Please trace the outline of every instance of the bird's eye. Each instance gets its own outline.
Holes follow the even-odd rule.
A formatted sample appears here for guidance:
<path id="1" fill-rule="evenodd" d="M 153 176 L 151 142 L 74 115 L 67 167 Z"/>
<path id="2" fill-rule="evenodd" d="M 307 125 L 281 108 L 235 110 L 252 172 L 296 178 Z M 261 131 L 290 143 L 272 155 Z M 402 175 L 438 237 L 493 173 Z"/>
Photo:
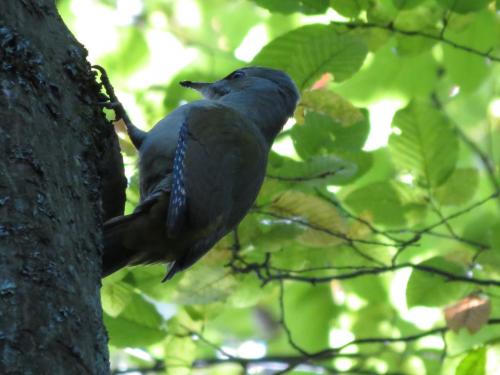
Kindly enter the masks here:
<path id="1" fill-rule="evenodd" d="M 231 80 L 236 79 L 245 76 L 245 73 L 241 71 L 237 71 L 233 73 L 229 76 L 230 81 Z"/>

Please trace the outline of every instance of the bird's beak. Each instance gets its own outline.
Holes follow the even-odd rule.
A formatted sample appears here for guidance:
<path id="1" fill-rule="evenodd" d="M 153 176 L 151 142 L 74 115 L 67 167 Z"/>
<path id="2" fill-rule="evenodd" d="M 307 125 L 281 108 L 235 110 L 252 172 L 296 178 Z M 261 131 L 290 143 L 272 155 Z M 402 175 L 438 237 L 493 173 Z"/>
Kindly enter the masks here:
<path id="1" fill-rule="evenodd" d="M 196 82 L 185 80 L 187 81 L 182 81 L 181 80 L 180 85 L 187 88 L 191 88 L 196 90 L 201 91 L 205 88 L 210 85 L 210 83 L 202 82 Z"/>
<path id="2" fill-rule="evenodd" d="M 205 98 L 214 100 L 219 98 L 225 95 L 229 92 L 223 85 L 220 80 L 216 82 L 212 83 L 202 82 L 184 81 L 180 81 L 180 85 L 187 88 L 191 88 L 196 90 L 200 92 Z"/>

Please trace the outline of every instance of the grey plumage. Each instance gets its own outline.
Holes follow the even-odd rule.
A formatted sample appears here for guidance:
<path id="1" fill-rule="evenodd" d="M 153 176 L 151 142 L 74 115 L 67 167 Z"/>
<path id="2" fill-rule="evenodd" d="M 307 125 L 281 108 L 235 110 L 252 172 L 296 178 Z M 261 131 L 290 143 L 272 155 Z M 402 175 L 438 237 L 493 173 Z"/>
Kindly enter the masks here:
<path id="1" fill-rule="evenodd" d="M 103 276 L 107 275 L 127 265 L 163 262 L 171 265 L 166 279 L 193 264 L 211 248 L 216 242 L 238 224 L 254 203 L 264 178 L 268 154 L 273 141 L 287 120 L 293 113 L 299 97 L 297 89 L 290 77 L 283 72 L 267 68 L 250 67 L 237 70 L 223 79 L 213 83 L 204 83 L 185 81 L 180 84 L 200 91 L 205 98 L 179 107 L 159 122 L 147 133 L 139 131 L 129 131 L 133 144 L 139 147 L 139 163 L 141 202 L 132 214 L 111 219 L 104 226 L 104 243 Z"/>

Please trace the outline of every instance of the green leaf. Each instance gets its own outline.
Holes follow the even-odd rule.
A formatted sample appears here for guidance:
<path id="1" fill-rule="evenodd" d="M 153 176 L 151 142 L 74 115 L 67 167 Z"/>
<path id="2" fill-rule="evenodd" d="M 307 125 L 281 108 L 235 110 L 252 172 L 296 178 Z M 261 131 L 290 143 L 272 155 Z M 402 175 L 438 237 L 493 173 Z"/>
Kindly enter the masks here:
<path id="1" fill-rule="evenodd" d="M 408 194 L 406 186 L 394 182 L 380 181 L 362 187 L 352 191 L 344 198 L 345 203 L 359 215 L 362 215 L 377 224 L 395 227 L 404 227 L 408 222 L 407 214 L 412 214 L 412 211 L 423 204 L 412 194 Z"/>
<path id="2" fill-rule="evenodd" d="M 367 48 L 362 38 L 354 36 L 339 34 L 334 26 L 314 24 L 301 27 L 275 39 L 265 46 L 254 59 L 253 64 L 278 68 L 287 71 L 294 79 L 301 90 L 310 86 L 324 73 L 329 72 L 333 74 L 335 81 L 339 82 L 349 78 L 359 70 L 367 54 Z"/>
<path id="3" fill-rule="evenodd" d="M 464 13 L 476 11 L 486 7 L 492 0 L 437 0 L 437 2 L 444 7 L 458 13 Z"/>
<path id="4" fill-rule="evenodd" d="M 315 14 L 324 13 L 327 9 L 329 5 L 329 0 L 252 0 L 257 4 L 262 7 L 267 9 L 272 12 L 278 12 L 288 14 L 295 12 L 299 12 L 307 14 Z"/>
<path id="5" fill-rule="evenodd" d="M 165 337 L 166 333 L 162 328 L 163 320 L 161 316 L 153 305 L 138 294 L 134 294 L 127 306 L 117 318 L 104 313 L 104 322 L 109 334 L 110 344 L 117 347 L 129 347 L 150 345 L 160 341 Z"/>
<path id="6" fill-rule="evenodd" d="M 500 254 L 500 221 L 498 221 L 492 225 L 489 231 L 489 241 L 493 250 Z"/>
<path id="7" fill-rule="evenodd" d="M 369 0 L 355 0 L 357 1 L 349 0 L 330 0 L 331 4 L 330 6 L 340 14 L 346 17 L 353 18 L 357 16 L 361 11 L 367 9 L 369 6 Z"/>
<path id="8" fill-rule="evenodd" d="M 335 311 L 332 300 L 330 289 L 324 285 L 310 286 L 296 283 L 294 284 L 285 284 L 285 295 L 284 302 L 286 323 L 290 330 L 293 339 L 302 349 L 312 352 L 328 347 L 329 337 L 330 320 L 335 316 Z"/>
<path id="9" fill-rule="evenodd" d="M 371 217 L 375 223 L 388 226 L 403 227 L 406 223 L 405 212 L 403 203 L 394 184 L 390 182 L 378 182 L 356 189 L 347 195 L 344 200 L 347 205 L 351 208 L 359 215 L 363 214 L 365 216 Z"/>
<path id="10" fill-rule="evenodd" d="M 485 375 L 486 361 L 486 349 L 485 347 L 470 351 L 461 361 L 456 370 L 455 375 Z"/>
<path id="11" fill-rule="evenodd" d="M 471 92 L 477 89 L 482 82 L 486 79 L 491 72 L 491 68 L 486 58 L 467 51 L 462 50 L 449 45 L 443 45 L 443 60 L 446 73 L 455 84 L 459 86 L 462 91 L 467 92 Z M 457 44 L 480 51 L 487 51 L 497 46 L 497 37 L 494 31 L 497 27 L 497 22 L 494 14 L 490 12 L 485 11 L 474 15 L 471 23 L 461 30 L 456 31 L 451 30 L 446 33 L 446 38 Z M 476 1 L 470 1 L 471 4 Z"/>
<path id="12" fill-rule="evenodd" d="M 382 98 L 409 98 L 424 96 L 428 95 L 433 89 L 436 83 L 437 62 L 429 51 L 425 51 L 416 55 L 406 56 L 402 56 L 395 52 L 396 44 L 393 37 L 392 41 L 377 50 L 372 61 L 366 64 L 364 68 L 350 79 L 338 85 L 334 86 L 336 92 L 353 101 L 360 101 L 365 103 L 369 101 L 376 101 Z"/>
<path id="13" fill-rule="evenodd" d="M 203 258 L 203 260 L 194 265 L 189 271 L 184 273 L 181 279 L 177 285 L 172 297 L 173 301 L 180 304 L 206 304 L 226 300 L 237 285 L 235 278 L 228 271 L 224 266 L 228 261 L 228 252 L 218 248 L 213 250 Z"/>
<path id="14" fill-rule="evenodd" d="M 369 130 L 368 112 L 364 110 L 362 120 L 350 126 L 346 126 L 336 121 L 329 116 L 313 112 L 306 113 L 304 125 L 295 125 L 290 132 L 296 151 L 302 158 L 306 158 L 316 155 L 323 155 L 333 153 L 337 150 L 344 149 L 354 151 L 359 151 L 363 146 L 368 136 Z"/>
<path id="15" fill-rule="evenodd" d="M 393 3 L 396 8 L 401 9 L 410 9 L 415 7 L 427 0 L 392 0 Z"/>
<path id="16" fill-rule="evenodd" d="M 433 35 L 437 38 L 440 34 L 441 30 L 436 26 L 442 18 L 444 11 L 437 6 L 428 4 L 427 6 L 423 6 L 416 9 L 400 11 L 394 21 L 395 28 L 411 32 L 421 32 L 427 35 Z M 418 54 L 430 49 L 438 42 L 432 38 L 413 35 L 396 34 L 395 38 L 397 42 L 397 52 L 401 55 L 410 56 Z M 412 3 L 409 1 L 401 0 L 400 3 Z"/>
<path id="17" fill-rule="evenodd" d="M 256 305 L 264 294 L 264 288 L 261 281 L 253 275 L 248 274 L 246 275 L 238 275 L 238 281 L 239 283 L 238 288 L 236 288 L 229 298 L 228 303 L 235 307 L 242 308 L 247 308 Z M 271 288 L 267 288 L 268 291 Z"/>
<path id="18" fill-rule="evenodd" d="M 444 115 L 429 104 L 418 102 L 412 102 L 405 108 L 396 113 L 392 125 L 397 128 L 400 134 L 391 134 L 389 141 L 389 148 L 394 161 L 401 173 L 410 172 L 427 186 L 436 187 L 444 183 L 454 170 L 458 155 L 458 143 L 457 138 L 450 125 L 448 120 Z"/>
<path id="19" fill-rule="evenodd" d="M 468 290 L 468 286 L 458 282 L 451 282 L 442 276 L 414 269 L 409 279 L 407 286 L 406 295 L 408 307 L 419 306 L 434 306 L 441 307 L 462 297 Z M 465 276 L 465 268 L 459 264 L 451 262 L 441 257 L 435 257 L 431 259 L 420 264 L 420 265 L 435 268 L 441 270 L 460 276 Z"/>
<path id="20" fill-rule="evenodd" d="M 271 252 L 283 249 L 285 247 L 298 236 L 304 232 L 303 226 L 286 220 L 272 219 L 260 223 L 260 227 L 264 230 L 252 240 L 252 243 L 255 247 L 263 249 L 267 252 Z"/>
<path id="21" fill-rule="evenodd" d="M 478 187 L 479 179 L 479 174 L 477 169 L 471 168 L 460 168 L 455 170 L 446 182 L 435 190 L 435 196 L 439 203 L 443 205 L 460 205 L 469 202 L 474 196 Z"/>
<path id="22" fill-rule="evenodd" d="M 372 1 L 369 8 L 367 10 L 367 18 L 369 22 L 380 24 L 385 24 L 393 21 L 399 12 L 399 11 L 394 5 L 393 0 L 379 0 L 377 1 Z"/>
<path id="23" fill-rule="evenodd" d="M 370 153 L 360 151 L 356 152 L 338 150 L 333 154 L 321 156 L 314 156 L 302 162 L 297 161 L 275 154 L 271 154 L 267 172 L 267 178 L 259 196 L 259 202 L 262 203 L 274 198 L 276 193 L 300 184 L 309 186 L 320 187 L 327 185 L 344 185 L 352 182 L 367 172 L 372 167 L 372 158 Z"/>
<path id="24" fill-rule="evenodd" d="M 370 301 L 370 303 L 359 310 L 355 316 L 356 317 L 351 329 L 352 333 L 356 335 L 356 337 L 364 337 L 383 336 L 386 332 L 384 328 L 390 317 L 394 315 L 394 312 L 390 304 L 380 302 L 386 299 L 378 299 L 380 300 Z"/>
<path id="25" fill-rule="evenodd" d="M 103 58 L 102 65 L 114 74 L 125 77 L 131 74 L 149 60 L 149 49 L 144 32 L 139 28 L 128 27 L 121 30 L 120 34 L 120 39 L 116 45 L 120 48 L 111 54 L 107 55 Z"/>
<path id="26" fill-rule="evenodd" d="M 477 348 L 485 344 L 485 343 L 496 342 L 500 336 L 500 327 L 497 325 L 491 325 L 489 324 L 482 327 L 478 332 L 471 334 L 466 330 L 461 330 L 457 333 L 450 331 L 447 332 L 445 337 L 447 344 L 447 353 L 452 357 Z"/>
<path id="27" fill-rule="evenodd" d="M 122 282 L 117 282 L 113 283 L 105 283 L 101 289 L 101 300 L 103 309 L 109 316 L 115 317 L 119 315 L 130 302 L 134 294 L 133 288 L 126 283 Z"/>
<path id="28" fill-rule="evenodd" d="M 370 275 L 362 277 L 355 278 L 342 282 L 343 287 L 348 291 L 351 291 L 358 295 L 358 296 L 371 303 L 378 303 L 387 299 L 388 295 L 388 292 L 383 278 L 378 275 L 375 276 Z"/>
<path id="29" fill-rule="evenodd" d="M 192 373 L 191 363 L 196 359 L 197 350 L 196 349 L 196 343 L 191 336 L 183 337 L 177 337 L 172 335 L 167 338 L 165 345 L 165 353 L 168 353 L 165 357 L 165 365 L 168 370 L 168 375 L 188 375 Z"/>

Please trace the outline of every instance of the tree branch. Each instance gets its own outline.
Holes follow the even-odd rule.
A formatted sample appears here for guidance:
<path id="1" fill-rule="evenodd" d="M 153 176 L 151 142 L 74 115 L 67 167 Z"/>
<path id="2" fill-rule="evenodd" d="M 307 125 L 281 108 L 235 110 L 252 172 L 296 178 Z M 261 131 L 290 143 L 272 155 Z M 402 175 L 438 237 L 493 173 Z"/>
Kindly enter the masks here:
<path id="1" fill-rule="evenodd" d="M 446 28 L 446 23 L 438 35 L 419 30 L 405 30 L 396 28 L 392 22 L 387 24 L 380 24 L 368 22 L 367 23 L 353 22 L 348 22 L 332 21 L 331 23 L 338 26 L 344 26 L 350 29 L 383 29 L 395 33 L 411 37 L 422 37 L 446 44 L 454 48 L 479 56 L 489 59 L 496 62 L 500 62 L 500 56 L 491 55 L 492 49 L 481 51 L 476 49 L 453 41 L 444 37 L 444 32 Z"/>

